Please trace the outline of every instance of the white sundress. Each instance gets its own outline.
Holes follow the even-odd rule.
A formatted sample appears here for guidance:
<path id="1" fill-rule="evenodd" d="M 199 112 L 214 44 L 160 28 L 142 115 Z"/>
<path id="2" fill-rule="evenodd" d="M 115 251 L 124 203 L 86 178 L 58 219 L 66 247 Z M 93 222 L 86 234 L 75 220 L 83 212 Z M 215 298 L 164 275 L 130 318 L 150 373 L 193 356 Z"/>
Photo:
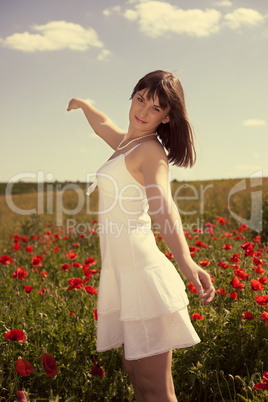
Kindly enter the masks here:
<path id="1" fill-rule="evenodd" d="M 96 179 L 86 192 L 88 196 L 98 184 L 99 191 L 99 212 L 98 229 L 100 240 L 102 267 L 100 277 L 98 296 L 97 351 L 101 352 L 111 349 L 121 347 L 124 343 L 125 358 L 130 361 L 166 352 L 173 349 L 188 347 L 201 342 L 190 320 L 187 307 L 189 302 L 185 290 L 185 285 L 175 267 L 158 248 L 151 227 L 151 219 L 148 213 L 148 204 L 145 189 L 131 174 L 126 167 L 125 159 L 140 143 L 124 154 L 120 154 L 104 163 L 98 170 L 96 174 Z"/>

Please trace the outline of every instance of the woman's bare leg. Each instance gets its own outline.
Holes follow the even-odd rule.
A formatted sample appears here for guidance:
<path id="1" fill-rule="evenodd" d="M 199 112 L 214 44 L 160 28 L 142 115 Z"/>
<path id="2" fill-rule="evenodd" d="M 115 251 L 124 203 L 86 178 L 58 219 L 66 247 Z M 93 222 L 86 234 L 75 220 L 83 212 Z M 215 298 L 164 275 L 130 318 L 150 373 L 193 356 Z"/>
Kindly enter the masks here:
<path id="1" fill-rule="evenodd" d="M 127 360 L 125 359 L 124 346 L 123 347 L 123 366 L 128 375 L 130 380 L 132 384 L 134 389 L 134 393 L 136 401 L 137 402 L 145 402 L 145 400 L 144 400 L 136 386 L 135 376 L 132 362 L 131 360 Z"/>
<path id="2" fill-rule="evenodd" d="M 170 351 L 165 353 L 141 359 L 137 360 L 126 360 L 124 355 L 124 366 L 129 375 L 131 381 L 133 385 L 136 399 L 137 402 L 177 402 L 171 371 L 172 357 L 172 351 Z"/>

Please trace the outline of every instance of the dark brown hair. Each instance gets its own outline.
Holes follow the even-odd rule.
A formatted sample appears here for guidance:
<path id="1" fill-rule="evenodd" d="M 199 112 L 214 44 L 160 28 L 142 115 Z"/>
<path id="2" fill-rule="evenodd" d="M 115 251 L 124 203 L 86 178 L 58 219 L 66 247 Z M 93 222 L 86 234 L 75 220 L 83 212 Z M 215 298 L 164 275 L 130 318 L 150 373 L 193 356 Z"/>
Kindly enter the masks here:
<path id="1" fill-rule="evenodd" d="M 158 136 L 168 153 L 168 160 L 175 165 L 186 167 L 194 165 L 196 158 L 196 153 L 193 138 L 193 131 L 189 121 L 186 109 L 183 89 L 179 79 L 168 72 L 160 70 L 157 70 L 146 75 L 137 83 L 132 93 L 131 100 L 138 90 L 149 89 L 145 96 L 149 99 L 153 99 L 157 96 L 159 100 L 160 107 L 164 110 L 169 106 L 170 110 L 169 116 L 170 122 L 164 124 L 160 124 L 157 130 Z"/>

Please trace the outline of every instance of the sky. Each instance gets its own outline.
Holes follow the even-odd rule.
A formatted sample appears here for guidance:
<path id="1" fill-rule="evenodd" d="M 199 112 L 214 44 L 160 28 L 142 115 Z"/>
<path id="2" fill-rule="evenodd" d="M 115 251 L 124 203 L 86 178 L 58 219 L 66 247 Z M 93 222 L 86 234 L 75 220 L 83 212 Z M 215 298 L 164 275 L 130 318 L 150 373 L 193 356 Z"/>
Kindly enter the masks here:
<path id="1" fill-rule="evenodd" d="M 0 130 L 1 140 L 0 181 L 53 181 L 86 181 L 87 173 L 93 173 L 113 153 L 112 149 L 93 133 L 81 110 L 66 112 L 69 100 L 74 97 L 87 99 L 122 129 L 127 130 L 131 93 L 137 81 L 148 72 L 160 69 L 170 71 L 180 79 L 184 89 L 188 113 L 195 132 L 197 148 L 197 162 L 193 168 L 180 168 L 171 166 L 171 178 L 181 181 L 246 178 L 256 174 L 268 177 L 268 100 L 268 2 L 264 0 L 101 0 L 0 0 Z"/>

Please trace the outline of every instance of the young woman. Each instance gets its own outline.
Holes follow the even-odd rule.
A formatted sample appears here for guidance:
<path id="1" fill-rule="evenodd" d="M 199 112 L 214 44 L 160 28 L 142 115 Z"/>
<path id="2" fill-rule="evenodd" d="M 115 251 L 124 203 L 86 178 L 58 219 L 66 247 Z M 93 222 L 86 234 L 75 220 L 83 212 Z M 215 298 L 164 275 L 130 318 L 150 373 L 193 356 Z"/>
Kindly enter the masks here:
<path id="1" fill-rule="evenodd" d="M 189 123 L 185 106 L 183 90 L 180 81 L 170 73 L 159 70 L 148 74 L 139 81 L 133 90 L 129 115 L 129 127 L 127 132 L 120 130 L 108 118 L 85 101 L 75 98 L 71 100 L 67 110 L 81 108 L 94 131 L 115 150 L 109 160 L 100 167 L 96 174 L 99 191 L 99 215 L 102 268 L 99 288 L 98 311 L 97 348 L 99 352 L 123 346 L 123 363 L 133 385 L 136 399 L 140 402 L 166 402 L 177 401 L 171 373 L 172 349 L 192 346 L 200 341 L 190 321 L 187 309 L 188 300 L 183 281 L 174 266 L 157 247 L 151 225 L 151 218 L 171 251 L 183 275 L 194 284 L 200 296 L 206 305 L 213 300 L 215 291 L 208 274 L 192 260 L 182 227 L 180 216 L 172 199 L 169 182 L 169 163 L 185 167 L 194 165 L 195 159 L 195 151 L 191 127 Z M 88 194 L 93 190 L 93 186 L 89 189 Z"/>

